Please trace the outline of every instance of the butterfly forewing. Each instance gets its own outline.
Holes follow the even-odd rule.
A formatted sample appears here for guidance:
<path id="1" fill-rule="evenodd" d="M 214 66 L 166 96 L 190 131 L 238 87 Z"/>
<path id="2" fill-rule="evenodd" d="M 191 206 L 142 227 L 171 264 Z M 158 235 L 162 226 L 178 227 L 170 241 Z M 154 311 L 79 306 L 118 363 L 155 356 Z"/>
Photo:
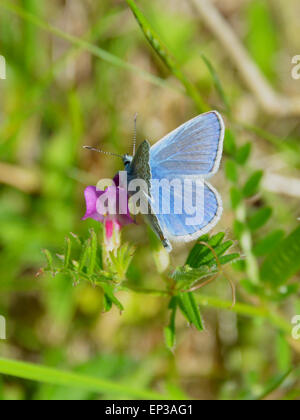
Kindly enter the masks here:
<path id="1" fill-rule="evenodd" d="M 146 139 L 139 147 L 132 161 L 129 172 L 128 177 L 129 175 L 129 181 L 132 179 L 142 179 L 148 184 L 148 189 L 150 192 L 151 182 L 150 155 L 150 144 Z"/>
<path id="2" fill-rule="evenodd" d="M 162 139 L 151 148 L 150 157 L 150 162 L 151 170 L 159 173 L 161 177 L 167 178 L 184 175 L 187 176 L 199 176 L 207 178 L 213 175 L 219 169 L 223 148 L 224 132 L 225 132 L 223 119 L 218 112 L 214 111 L 199 116 L 184 124 Z"/>

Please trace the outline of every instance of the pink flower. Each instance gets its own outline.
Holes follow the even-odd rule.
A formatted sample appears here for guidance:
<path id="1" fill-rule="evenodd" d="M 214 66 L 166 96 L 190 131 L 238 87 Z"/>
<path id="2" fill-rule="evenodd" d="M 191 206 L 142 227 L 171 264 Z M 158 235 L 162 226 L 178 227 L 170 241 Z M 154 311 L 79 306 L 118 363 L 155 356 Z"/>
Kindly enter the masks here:
<path id="1" fill-rule="evenodd" d="M 134 222 L 130 215 L 128 207 L 128 198 L 126 190 L 117 186 L 110 186 L 104 191 L 98 191 L 96 187 L 90 186 L 86 188 L 84 193 L 86 202 L 86 213 L 82 220 L 85 220 L 91 218 L 104 224 L 105 228 L 105 242 L 108 250 L 112 250 L 120 246 L 120 231 L 124 225 L 125 226 Z"/>

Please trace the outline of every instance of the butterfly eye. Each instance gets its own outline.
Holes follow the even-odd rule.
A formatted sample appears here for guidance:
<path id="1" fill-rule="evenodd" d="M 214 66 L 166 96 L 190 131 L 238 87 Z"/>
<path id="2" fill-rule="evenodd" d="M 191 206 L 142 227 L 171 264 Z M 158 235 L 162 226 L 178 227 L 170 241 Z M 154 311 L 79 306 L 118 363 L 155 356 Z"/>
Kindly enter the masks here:
<path id="1" fill-rule="evenodd" d="M 131 164 L 132 160 L 132 157 L 131 157 L 127 155 L 126 154 L 123 158 L 123 162 L 125 167 L 126 167 Z"/>

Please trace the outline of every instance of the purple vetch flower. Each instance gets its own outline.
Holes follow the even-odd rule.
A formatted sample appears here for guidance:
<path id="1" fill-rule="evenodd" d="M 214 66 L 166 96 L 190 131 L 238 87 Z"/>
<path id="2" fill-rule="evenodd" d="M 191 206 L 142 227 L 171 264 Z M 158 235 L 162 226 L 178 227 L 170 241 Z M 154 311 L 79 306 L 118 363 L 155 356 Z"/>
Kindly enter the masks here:
<path id="1" fill-rule="evenodd" d="M 105 243 L 107 251 L 112 251 L 120 246 L 120 232 L 123 226 L 134 223 L 134 222 L 130 215 L 128 207 L 128 198 L 126 190 L 117 186 L 111 186 L 102 191 L 97 190 L 93 185 L 86 188 L 84 193 L 86 202 L 86 213 L 82 220 L 85 220 L 91 218 L 99 222 L 104 224 L 105 230 Z"/>

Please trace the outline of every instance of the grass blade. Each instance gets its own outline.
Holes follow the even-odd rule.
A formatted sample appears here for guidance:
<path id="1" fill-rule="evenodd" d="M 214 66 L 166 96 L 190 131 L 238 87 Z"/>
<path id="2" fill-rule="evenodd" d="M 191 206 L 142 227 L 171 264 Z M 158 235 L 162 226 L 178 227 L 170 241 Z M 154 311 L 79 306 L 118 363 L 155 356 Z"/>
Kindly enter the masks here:
<path id="1" fill-rule="evenodd" d="M 176 88 L 167 83 L 162 79 L 132 64 L 127 62 L 105 50 L 87 41 L 67 33 L 52 25 L 35 15 L 12 3 L 2 0 L 0 6 L 5 9 L 45 31 L 46 31 L 67 41 L 79 48 L 87 51 L 104 61 L 115 66 L 131 71 L 151 83 L 161 87 L 167 87 L 173 90 L 176 90 Z"/>
<path id="2" fill-rule="evenodd" d="M 193 100 L 198 109 L 199 112 L 204 112 L 209 110 L 210 108 L 204 101 L 200 95 L 198 90 L 194 84 L 190 82 L 184 74 L 179 68 L 175 60 L 170 53 L 143 14 L 137 6 L 134 0 L 126 0 L 136 19 L 146 38 L 154 50 L 164 63 L 172 74 L 180 81 L 185 88 L 186 92 Z"/>
<path id="3" fill-rule="evenodd" d="M 18 361 L 0 358 L 0 373 L 5 375 L 12 376 L 32 381 L 74 388 L 78 388 L 101 393 L 108 393 L 141 399 L 160 400 L 167 399 L 169 398 L 154 391 L 141 389 L 132 388 L 126 384 L 117 383 L 104 379 L 95 378 L 46 367 Z"/>
<path id="4" fill-rule="evenodd" d="M 200 55 L 202 59 L 206 65 L 213 80 L 216 89 L 225 107 L 226 111 L 230 116 L 231 113 L 231 109 L 229 101 L 226 95 L 219 77 L 215 69 L 212 64 L 207 57 L 203 54 Z"/>

